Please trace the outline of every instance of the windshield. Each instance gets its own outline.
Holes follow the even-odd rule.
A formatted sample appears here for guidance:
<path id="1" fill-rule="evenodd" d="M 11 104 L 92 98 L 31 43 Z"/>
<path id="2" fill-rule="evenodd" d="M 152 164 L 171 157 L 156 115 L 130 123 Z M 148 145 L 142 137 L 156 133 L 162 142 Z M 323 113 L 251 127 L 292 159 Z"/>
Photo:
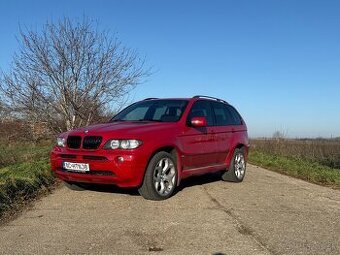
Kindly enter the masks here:
<path id="1" fill-rule="evenodd" d="M 146 121 L 169 122 L 177 122 L 181 117 L 187 105 L 188 101 L 186 100 L 149 100 L 145 101 L 142 101 L 131 105 L 123 110 L 114 117 L 113 117 L 111 121 Z"/>

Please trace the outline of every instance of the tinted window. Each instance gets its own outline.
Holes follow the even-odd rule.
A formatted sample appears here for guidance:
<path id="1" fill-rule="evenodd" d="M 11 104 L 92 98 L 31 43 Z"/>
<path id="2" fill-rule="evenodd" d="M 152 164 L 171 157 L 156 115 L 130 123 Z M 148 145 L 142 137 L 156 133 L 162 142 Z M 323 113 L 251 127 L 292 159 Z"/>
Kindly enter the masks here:
<path id="1" fill-rule="evenodd" d="M 195 102 L 190 111 L 188 118 L 188 122 L 190 122 L 191 118 L 196 117 L 206 117 L 208 126 L 212 126 L 213 124 L 213 118 L 211 106 L 209 102 L 210 101 L 204 101 L 203 100 Z"/>
<path id="2" fill-rule="evenodd" d="M 229 112 L 227 112 L 225 107 L 223 106 L 225 105 L 220 103 L 214 102 L 211 104 L 213 105 L 213 109 L 215 116 L 215 124 L 216 126 L 220 126 L 229 125 L 230 123 L 230 119 Z"/>
<path id="3" fill-rule="evenodd" d="M 145 101 L 142 101 L 134 104 L 126 108 L 116 115 L 111 121 L 151 121 L 170 122 L 174 122 L 178 121 L 181 117 L 185 109 L 188 102 L 185 100 L 149 100 Z"/>
<path id="4" fill-rule="evenodd" d="M 215 124 L 216 126 L 235 125 L 239 125 L 241 124 L 241 120 L 237 112 L 229 105 L 223 104 L 224 103 L 213 102 L 212 105 L 213 105 L 213 109 L 215 116 Z"/>
<path id="5" fill-rule="evenodd" d="M 230 112 L 233 118 L 233 124 L 236 125 L 240 125 L 242 124 L 242 120 L 239 114 L 232 106 L 228 105 L 226 106 L 227 108 Z"/>

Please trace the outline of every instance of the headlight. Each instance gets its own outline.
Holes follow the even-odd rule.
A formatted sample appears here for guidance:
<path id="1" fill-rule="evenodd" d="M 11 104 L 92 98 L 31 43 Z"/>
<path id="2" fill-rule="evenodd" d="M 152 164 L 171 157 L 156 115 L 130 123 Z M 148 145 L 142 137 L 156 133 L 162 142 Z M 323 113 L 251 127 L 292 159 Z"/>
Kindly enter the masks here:
<path id="1" fill-rule="evenodd" d="M 125 149 L 135 149 L 141 145 L 142 143 L 141 141 L 133 139 L 125 140 L 119 140 L 114 139 L 110 140 L 105 144 L 104 149 L 118 149 L 116 148 Z"/>
<path id="2" fill-rule="evenodd" d="M 120 144 L 119 140 L 110 140 L 110 141 L 106 143 L 105 148 L 108 149 L 115 149 L 119 148 Z"/>
<path id="3" fill-rule="evenodd" d="M 62 137 L 58 137 L 57 140 L 57 146 L 61 147 L 65 147 L 65 145 L 66 139 Z"/>

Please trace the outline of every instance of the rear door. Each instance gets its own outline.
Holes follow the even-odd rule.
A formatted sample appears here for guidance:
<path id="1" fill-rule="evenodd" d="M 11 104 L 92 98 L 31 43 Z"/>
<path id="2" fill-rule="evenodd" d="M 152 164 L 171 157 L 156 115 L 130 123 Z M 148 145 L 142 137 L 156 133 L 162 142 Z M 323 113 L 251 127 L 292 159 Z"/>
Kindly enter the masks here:
<path id="1" fill-rule="evenodd" d="M 199 100 L 194 103 L 189 113 L 187 120 L 187 124 L 185 129 L 183 133 L 179 138 L 183 153 L 182 163 L 183 165 L 183 170 L 187 170 L 215 165 L 216 159 L 215 155 L 216 151 L 215 144 L 213 129 L 213 114 L 211 106 L 209 101 L 205 100 Z M 196 128 L 190 125 L 190 120 L 194 117 L 206 117 L 207 121 L 207 127 Z"/>
<path id="2" fill-rule="evenodd" d="M 219 102 L 212 102 L 212 106 L 214 115 L 215 122 L 214 127 L 214 138 L 216 142 L 216 164 L 223 164 L 228 154 L 232 148 L 231 147 L 233 143 L 233 139 L 235 135 L 239 130 L 239 128 L 242 123 L 241 119 L 235 110 L 229 105 Z"/>

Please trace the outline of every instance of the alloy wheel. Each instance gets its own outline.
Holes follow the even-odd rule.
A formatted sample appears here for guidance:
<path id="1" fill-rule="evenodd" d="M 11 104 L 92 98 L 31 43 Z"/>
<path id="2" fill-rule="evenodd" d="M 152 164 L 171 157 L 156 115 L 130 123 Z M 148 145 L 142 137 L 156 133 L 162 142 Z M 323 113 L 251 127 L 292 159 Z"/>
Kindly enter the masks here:
<path id="1" fill-rule="evenodd" d="M 159 160 L 154 169 L 153 181 L 156 192 L 161 196 L 166 196 L 170 193 L 171 193 L 175 186 L 176 171 L 174 162 L 169 158 L 161 158 L 163 159 Z"/>

